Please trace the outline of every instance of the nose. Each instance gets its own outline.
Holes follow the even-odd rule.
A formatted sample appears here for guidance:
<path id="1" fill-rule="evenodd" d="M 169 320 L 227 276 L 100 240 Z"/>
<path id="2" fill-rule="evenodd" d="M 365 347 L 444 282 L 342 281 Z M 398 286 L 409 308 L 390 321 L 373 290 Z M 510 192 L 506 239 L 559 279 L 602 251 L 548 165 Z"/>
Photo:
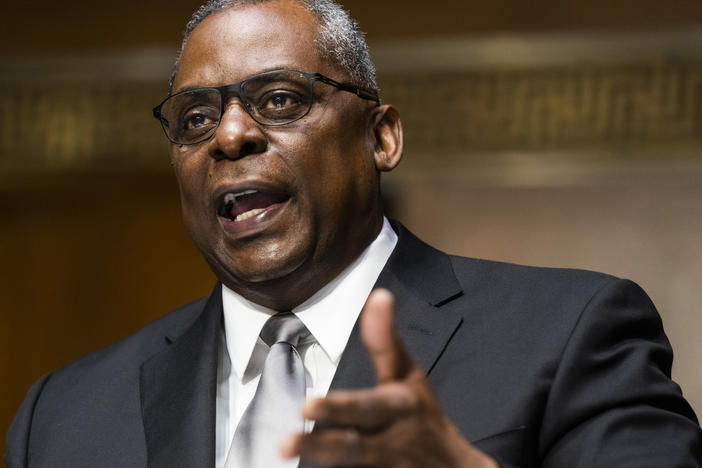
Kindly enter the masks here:
<path id="1" fill-rule="evenodd" d="M 210 148 L 210 155 L 217 160 L 226 159 L 234 160 L 242 158 L 252 154 L 257 154 L 265 152 L 267 145 L 267 139 L 260 126 L 245 110 L 241 101 L 236 100 L 228 104 L 223 112 L 220 122 L 213 139 L 213 144 Z"/>

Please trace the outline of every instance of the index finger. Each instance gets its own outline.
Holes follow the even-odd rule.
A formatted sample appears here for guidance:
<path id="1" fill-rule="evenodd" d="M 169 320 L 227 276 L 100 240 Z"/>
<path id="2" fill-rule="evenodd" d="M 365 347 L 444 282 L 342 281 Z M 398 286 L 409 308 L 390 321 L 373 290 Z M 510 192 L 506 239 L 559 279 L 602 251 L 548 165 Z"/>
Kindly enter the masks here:
<path id="1" fill-rule="evenodd" d="M 418 402 L 417 396 L 411 387 L 403 383 L 390 383 L 385 385 L 363 390 L 339 390 L 331 392 L 325 397 L 313 400 L 306 404 L 303 410 L 303 416 L 307 419 L 316 420 L 316 427 L 351 427 L 361 430 L 376 430 L 388 425 L 398 419 L 412 414 L 417 410 Z"/>

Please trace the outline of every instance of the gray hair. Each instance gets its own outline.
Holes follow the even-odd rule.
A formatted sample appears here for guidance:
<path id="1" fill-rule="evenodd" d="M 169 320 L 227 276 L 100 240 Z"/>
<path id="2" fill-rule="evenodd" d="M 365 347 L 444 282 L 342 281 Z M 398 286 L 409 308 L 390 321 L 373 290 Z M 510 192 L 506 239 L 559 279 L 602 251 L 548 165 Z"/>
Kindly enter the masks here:
<path id="1" fill-rule="evenodd" d="M 353 84 L 374 91 L 378 91 L 375 71 L 363 33 L 347 11 L 333 0 L 296 0 L 315 15 L 319 23 L 319 30 L 315 43 L 321 56 L 342 71 L 346 73 Z M 212 14 L 226 9 L 247 5 L 265 3 L 274 0 L 210 0 L 198 9 L 192 16 L 186 27 L 183 38 L 169 82 L 169 90 L 173 86 L 181 56 L 187 42 L 194 29 L 206 18 Z"/>

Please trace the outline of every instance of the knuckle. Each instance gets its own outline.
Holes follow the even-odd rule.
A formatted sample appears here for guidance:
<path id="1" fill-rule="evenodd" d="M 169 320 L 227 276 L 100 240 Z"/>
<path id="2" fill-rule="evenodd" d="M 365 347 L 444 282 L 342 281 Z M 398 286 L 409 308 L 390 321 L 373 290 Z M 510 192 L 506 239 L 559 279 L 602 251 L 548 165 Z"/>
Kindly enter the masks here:
<path id="1" fill-rule="evenodd" d="M 361 456 L 366 453 L 362 446 L 362 438 L 358 431 L 354 429 L 346 429 L 342 431 L 341 442 L 343 455 L 342 455 L 344 462 L 351 466 L 357 465 Z"/>
<path id="2" fill-rule="evenodd" d="M 422 405 L 422 397 L 421 393 L 417 391 L 417 389 L 410 385 L 404 384 L 398 385 L 395 400 L 397 406 L 407 411 L 414 412 L 418 411 Z"/>

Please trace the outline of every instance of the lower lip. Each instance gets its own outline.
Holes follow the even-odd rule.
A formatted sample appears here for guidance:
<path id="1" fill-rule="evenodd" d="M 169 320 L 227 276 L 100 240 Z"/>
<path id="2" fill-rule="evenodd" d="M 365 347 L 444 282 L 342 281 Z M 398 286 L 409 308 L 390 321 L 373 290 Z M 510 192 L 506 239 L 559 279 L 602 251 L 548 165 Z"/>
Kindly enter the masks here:
<path id="1" fill-rule="evenodd" d="M 274 204 L 267 207 L 260 213 L 256 215 L 240 221 L 236 221 L 223 217 L 219 217 L 220 222 L 224 230 L 230 234 L 240 236 L 243 234 L 255 234 L 268 227 L 276 220 L 287 205 L 290 199 L 283 202 Z"/>

